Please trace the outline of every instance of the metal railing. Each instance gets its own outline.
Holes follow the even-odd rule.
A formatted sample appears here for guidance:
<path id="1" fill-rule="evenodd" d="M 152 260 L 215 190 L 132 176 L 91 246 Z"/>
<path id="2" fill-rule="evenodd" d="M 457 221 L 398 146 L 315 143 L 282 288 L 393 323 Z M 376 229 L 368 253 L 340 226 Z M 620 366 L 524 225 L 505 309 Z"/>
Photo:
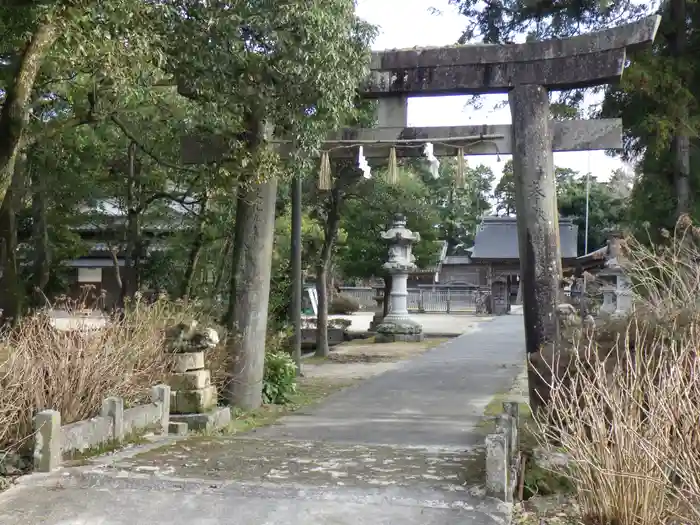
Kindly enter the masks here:
<path id="1" fill-rule="evenodd" d="M 485 288 L 469 287 L 435 287 L 413 288 L 408 290 L 408 310 L 412 313 L 481 313 L 485 311 L 488 292 Z M 365 307 L 376 307 L 374 299 L 375 290 L 369 287 L 340 287 L 341 293 L 352 297 Z"/>
<path id="2" fill-rule="evenodd" d="M 375 295 L 374 289 L 370 287 L 340 287 L 340 292 L 343 294 L 353 298 L 359 302 L 361 306 L 368 308 L 372 308 L 376 307 L 376 303 L 373 298 Z"/>
<path id="3" fill-rule="evenodd" d="M 409 312 L 424 313 L 481 313 L 485 308 L 486 293 L 482 290 L 478 289 L 469 289 L 436 288 L 432 289 L 415 289 L 409 290 L 408 305 Z"/>

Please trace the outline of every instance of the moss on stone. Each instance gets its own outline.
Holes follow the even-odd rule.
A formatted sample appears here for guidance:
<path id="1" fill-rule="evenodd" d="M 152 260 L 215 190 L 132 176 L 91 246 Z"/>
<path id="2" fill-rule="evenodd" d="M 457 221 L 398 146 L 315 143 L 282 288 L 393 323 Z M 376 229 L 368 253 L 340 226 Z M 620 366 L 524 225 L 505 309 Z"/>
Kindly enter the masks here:
<path id="1" fill-rule="evenodd" d="M 117 451 L 128 445 L 142 445 L 150 442 L 144 437 L 147 430 L 143 432 L 127 434 L 122 441 L 112 439 L 101 444 L 81 451 L 76 450 L 63 453 L 63 459 L 71 466 L 77 466 L 88 463 L 88 460 L 96 457 Z"/>

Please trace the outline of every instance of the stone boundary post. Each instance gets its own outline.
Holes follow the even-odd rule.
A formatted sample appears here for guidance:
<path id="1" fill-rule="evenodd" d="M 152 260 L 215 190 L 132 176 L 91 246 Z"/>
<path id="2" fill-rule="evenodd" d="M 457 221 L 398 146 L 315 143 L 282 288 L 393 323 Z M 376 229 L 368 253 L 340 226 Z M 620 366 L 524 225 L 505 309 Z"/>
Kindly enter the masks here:
<path id="1" fill-rule="evenodd" d="M 112 418 L 113 422 L 113 437 L 115 441 L 122 442 L 124 438 L 124 403 L 122 398 L 114 397 L 110 397 L 103 401 L 101 413 L 102 417 Z"/>
<path id="2" fill-rule="evenodd" d="M 59 412 L 54 410 L 44 410 L 36 415 L 34 419 L 35 442 L 34 445 L 34 470 L 40 472 L 50 472 L 60 466 L 61 460 L 61 416 Z"/>
<path id="3" fill-rule="evenodd" d="M 161 424 L 160 433 L 163 435 L 168 435 L 170 416 L 171 389 L 168 385 L 160 384 L 161 385 L 154 386 L 151 391 L 151 398 L 153 402 L 160 405 L 161 415 Z"/>
<path id="4" fill-rule="evenodd" d="M 503 402 L 504 413 L 498 419 L 495 432 L 487 436 L 485 441 L 486 451 L 486 489 L 489 494 L 502 500 L 507 503 L 512 503 L 517 480 L 520 458 L 518 430 L 519 422 L 519 407 L 517 402 Z"/>

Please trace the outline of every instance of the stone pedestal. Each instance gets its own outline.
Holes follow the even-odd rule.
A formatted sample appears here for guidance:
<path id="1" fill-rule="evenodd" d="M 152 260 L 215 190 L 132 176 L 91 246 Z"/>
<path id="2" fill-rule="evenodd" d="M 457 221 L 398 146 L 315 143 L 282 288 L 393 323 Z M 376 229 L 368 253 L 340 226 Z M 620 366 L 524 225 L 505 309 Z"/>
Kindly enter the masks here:
<path id="1" fill-rule="evenodd" d="M 398 214 L 394 219 L 392 228 L 382 234 L 382 238 L 390 242 L 388 262 L 384 264 L 384 268 L 392 275 L 392 287 L 389 299 L 389 313 L 383 320 L 376 330 L 375 343 L 386 343 L 400 341 L 419 341 L 423 340 L 422 326 L 410 318 L 408 314 L 407 303 L 408 296 L 407 285 L 408 274 L 417 268 L 414 262 L 415 258 L 411 253 L 412 244 L 420 240 L 420 235 L 406 228 L 406 220 L 404 216 Z"/>
<path id="2" fill-rule="evenodd" d="M 628 314 L 632 308 L 633 298 L 632 287 L 631 282 L 627 276 L 620 267 L 609 267 L 598 275 L 604 278 L 609 282 L 602 288 L 603 296 L 603 304 L 600 309 L 602 313 L 617 316 L 624 316 Z"/>
<path id="3" fill-rule="evenodd" d="M 600 308 L 600 312 L 605 314 L 610 315 L 614 314 L 617 308 L 616 286 L 610 285 L 606 285 L 601 289 L 603 296 L 603 303 Z"/>
<path id="4" fill-rule="evenodd" d="M 208 430 L 228 425 L 230 421 L 230 409 L 217 406 L 218 398 L 216 387 L 211 384 L 211 371 L 205 368 L 205 350 L 218 345 L 218 336 L 214 330 L 196 330 L 196 323 L 192 322 L 189 326 L 182 324 L 169 331 L 168 338 L 169 351 L 173 353 L 174 363 L 174 372 L 169 381 L 171 389 L 170 398 L 170 420 L 175 423 L 186 423 L 189 430 Z"/>
<path id="5" fill-rule="evenodd" d="M 633 304 L 633 300 L 632 283 L 628 276 L 622 271 L 617 278 L 617 288 L 616 292 L 617 298 L 617 309 L 619 314 L 624 315 L 631 311 Z"/>
<path id="6" fill-rule="evenodd" d="M 184 372 L 173 374 L 170 381 L 171 391 L 171 412 L 174 414 L 189 414 L 206 412 L 216 406 L 218 399 L 216 389 L 211 383 L 209 370 L 202 368 L 200 369 L 191 369 Z"/>

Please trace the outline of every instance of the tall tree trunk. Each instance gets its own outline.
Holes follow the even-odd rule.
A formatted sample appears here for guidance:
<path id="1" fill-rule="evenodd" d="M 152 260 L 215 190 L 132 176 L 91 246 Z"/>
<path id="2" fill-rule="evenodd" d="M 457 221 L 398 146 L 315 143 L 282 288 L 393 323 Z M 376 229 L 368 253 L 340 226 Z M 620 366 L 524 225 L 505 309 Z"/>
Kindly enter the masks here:
<path id="1" fill-rule="evenodd" d="M 18 244 L 17 234 L 16 213 L 26 189 L 26 167 L 21 163 L 13 163 L 14 170 L 10 185 L 7 190 L 0 206 L 0 261 L 2 261 L 2 274 L 0 278 L 0 315 L 4 322 L 10 321 L 14 322 L 18 321 L 22 308 L 24 297 L 24 290 L 20 279 L 17 256 Z"/>
<path id="2" fill-rule="evenodd" d="M 324 230 L 324 241 L 320 256 L 320 260 L 317 270 L 316 288 L 318 299 L 318 307 L 316 337 L 316 355 L 320 357 L 328 357 L 330 350 L 328 340 L 328 318 L 329 284 L 333 250 L 337 239 L 340 222 L 340 209 L 342 198 L 341 190 L 336 187 L 331 191 L 328 204 L 328 214 Z"/>
<path id="3" fill-rule="evenodd" d="M 143 240 L 141 234 L 141 213 L 137 210 L 130 210 L 128 217 L 128 241 L 127 241 L 129 257 L 129 269 L 127 283 L 128 287 L 127 292 L 127 296 L 131 298 L 141 289 L 141 274 L 144 246 Z"/>
<path id="4" fill-rule="evenodd" d="M 321 262 L 317 268 L 316 281 L 315 286 L 317 294 L 317 315 L 316 338 L 316 356 L 321 357 L 328 357 L 330 350 L 328 340 L 328 274 L 326 266 Z"/>
<path id="5" fill-rule="evenodd" d="M 121 251 L 119 245 L 110 247 L 110 253 L 112 261 L 115 274 L 115 281 L 120 291 L 122 290 L 124 285 L 122 277 L 121 268 L 119 264 L 119 252 Z"/>
<path id="6" fill-rule="evenodd" d="M 688 136 L 684 134 L 677 134 L 672 141 L 672 149 L 674 161 L 674 182 L 676 198 L 676 217 L 690 212 L 691 204 L 690 171 L 690 140 Z"/>
<path id="7" fill-rule="evenodd" d="M 301 363 L 302 355 L 302 307 L 303 285 L 303 254 L 302 239 L 303 235 L 302 210 L 302 200 L 303 196 L 302 179 L 299 174 L 295 174 L 292 180 L 291 197 L 292 216 L 291 227 L 291 252 L 290 279 L 292 283 L 292 299 L 289 314 L 290 320 L 294 327 L 294 332 L 292 340 L 292 354 L 295 361 L 297 376 L 302 376 L 302 367 Z"/>
<path id="8" fill-rule="evenodd" d="M 42 302 L 43 292 L 48 283 L 50 276 L 50 260 L 47 216 L 46 195 L 46 188 L 38 171 L 33 167 L 31 155 L 28 159 L 28 171 L 31 184 L 32 218 L 32 235 L 34 250 L 33 264 L 32 293 L 34 306 L 39 306 Z"/>
<path id="9" fill-rule="evenodd" d="M 231 293 L 229 299 L 229 335 L 226 346 L 232 357 L 232 378 L 227 397 L 233 406 L 246 410 L 258 408 L 262 402 L 262 388 L 273 250 L 277 185 L 276 178 L 260 171 L 265 164 L 260 161 L 266 150 L 266 143 L 272 132 L 261 118 L 251 112 L 247 117 L 246 146 L 253 158 L 254 178 L 238 190 L 236 222 L 236 233 L 233 254 Z M 265 182 L 253 182 L 262 178 Z"/>
<path id="10" fill-rule="evenodd" d="M 231 405 L 246 410 L 258 408 L 262 402 L 262 386 L 269 301 L 277 185 L 277 179 L 273 178 L 266 182 L 252 184 L 248 187 L 239 189 L 236 231 L 232 271 L 232 295 L 229 299 L 229 338 L 227 342 L 228 350 L 233 354 L 232 380 L 228 394 Z"/>
<path id="11" fill-rule="evenodd" d="M 224 278 L 227 272 L 227 267 L 226 262 L 231 259 L 231 250 L 233 246 L 232 239 L 233 235 L 229 234 L 224 243 L 224 245 L 221 251 L 221 256 L 215 274 L 215 279 L 213 287 L 213 296 L 216 297 L 223 291 L 222 286 L 225 281 Z M 224 320 L 223 325 L 227 324 Z"/>
<path id="12" fill-rule="evenodd" d="M 678 115 L 675 125 L 675 133 L 671 143 L 671 155 L 673 160 L 675 193 L 676 197 L 676 217 L 689 212 L 691 205 L 690 172 L 690 140 L 687 129 L 687 125 L 683 120 L 687 114 L 687 108 L 678 108 Z M 669 45 L 673 59 L 679 64 L 681 71 L 685 70 L 683 63 L 686 49 L 687 35 L 687 13 L 686 6 L 687 0 L 670 0 L 670 13 L 673 29 L 669 38 Z M 684 87 L 689 88 L 687 75 L 683 74 L 681 79 Z"/>
<path id="13" fill-rule="evenodd" d="M 16 214 L 25 182 L 25 174 L 23 169 L 16 166 L 20 152 L 22 140 L 29 117 L 29 106 L 34 86 L 44 58 L 58 36 L 58 32 L 53 24 L 39 24 L 24 49 L 11 82 L 7 88 L 4 102 L 0 111 L 0 185 L 7 188 L 0 207 L 0 269 L 2 273 L 0 277 L 0 306 L 3 320 L 16 319 L 21 312 L 23 292 L 19 279 L 17 264 L 17 247 Z"/>
<path id="14" fill-rule="evenodd" d="M 136 166 L 136 157 L 137 145 L 133 141 L 129 146 L 128 151 L 127 181 L 126 196 L 127 219 L 125 232 L 126 240 L 124 272 L 121 276 L 122 284 L 119 306 L 124 307 L 126 298 L 132 298 L 138 289 L 139 254 L 141 247 L 140 230 L 140 214 L 138 196 Z"/>
<path id="15" fill-rule="evenodd" d="M 206 195 L 201 202 L 200 212 L 197 221 L 197 227 L 195 237 L 189 250 L 188 260 L 182 285 L 181 294 L 181 298 L 187 298 L 191 295 L 194 277 L 197 265 L 204 245 L 205 235 L 206 217 L 208 202 Z"/>
<path id="16" fill-rule="evenodd" d="M 236 308 L 237 281 L 236 276 L 236 272 L 239 267 L 243 249 L 243 243 L 246 234 L 245 230 L 247 218 L 249 211 L 245 209 L 245 204 L 240 206 L 244 189 L 240 188 L 238 190 L 235 221 L 231 254 L 230 274 L 229 279 L 228 301 L 227 310 L 224 319 L 224 324 L 227 328 L 230 334 L 236 330 L 236 325 L 234 317 Z"/>

